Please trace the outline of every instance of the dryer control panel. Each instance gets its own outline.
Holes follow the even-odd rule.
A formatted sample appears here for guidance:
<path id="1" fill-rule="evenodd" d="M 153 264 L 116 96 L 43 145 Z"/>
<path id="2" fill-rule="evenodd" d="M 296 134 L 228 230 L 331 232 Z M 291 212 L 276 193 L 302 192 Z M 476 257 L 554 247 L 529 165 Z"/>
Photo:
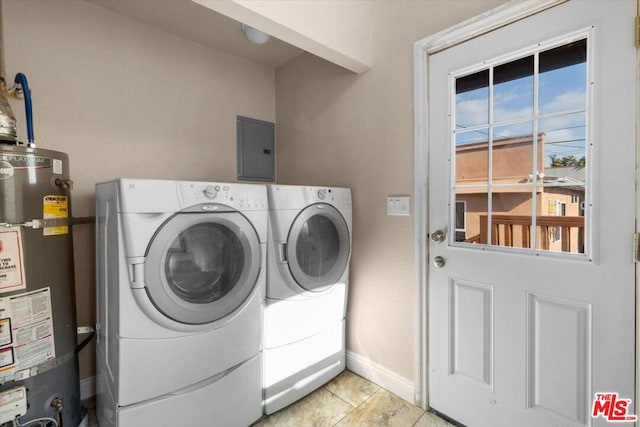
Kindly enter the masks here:
<path id="1" fill-rule="evenodd" d="M 340 209 L 347 209 L 352 207 L 351 191 L 349 188 L 337 187 L 303 186 L 281 185 L 269 185 L 269 209 L 274 210 L 299 210 L 316 203 L 328 203 Z"/>
<path id="2" fill-rule="evenodd" d="M 350 190 L 342 188 L 307 187 L 305 193 L 305 198 L 307 203 L 327 202 L 339 207 L 351 207 L 351 197 Z"/>

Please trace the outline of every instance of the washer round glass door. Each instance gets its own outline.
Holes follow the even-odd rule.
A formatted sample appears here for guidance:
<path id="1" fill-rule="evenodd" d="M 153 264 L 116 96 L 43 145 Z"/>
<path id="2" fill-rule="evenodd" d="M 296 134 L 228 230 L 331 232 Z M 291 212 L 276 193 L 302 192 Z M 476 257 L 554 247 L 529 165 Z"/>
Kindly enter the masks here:
<path id="1" fill-rule="evenodd" d="M 327 289 L 338 282 L 348 265 L 350 253 L 350 237 L 347 224 L 339 211 L 329 204 L 317 203 L 306 208 L 296 217 L 290 229 L 286 249 L 289 269 L 295 281 L 305 290 L 319 292 Z"/>
<path id="2" fill-rule="evenodd" d="M 147 294 L 158 310 L 171 319 L 185 324 L 207 324 L 223 318 L 241 306 L 255 287 L 260 269 L 260 242 L 255 230 L 244 216 L 235 212 L 219 213 L 185 213 L 176 215 L 163 224 L 149 245 L 145 265 L 145 277 Z"/>

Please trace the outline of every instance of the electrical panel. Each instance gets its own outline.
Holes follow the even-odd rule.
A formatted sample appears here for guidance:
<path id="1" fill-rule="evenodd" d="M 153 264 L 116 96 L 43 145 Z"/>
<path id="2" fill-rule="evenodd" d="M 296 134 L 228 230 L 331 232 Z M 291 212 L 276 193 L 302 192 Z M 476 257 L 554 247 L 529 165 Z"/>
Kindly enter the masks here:
<path id="1" fill-rule="evenodd" d="M 260 181 L 275 182 L 275 124 L 273 123 L 245 117 L 237 116 L 237 154 L 238 180 Z"/>

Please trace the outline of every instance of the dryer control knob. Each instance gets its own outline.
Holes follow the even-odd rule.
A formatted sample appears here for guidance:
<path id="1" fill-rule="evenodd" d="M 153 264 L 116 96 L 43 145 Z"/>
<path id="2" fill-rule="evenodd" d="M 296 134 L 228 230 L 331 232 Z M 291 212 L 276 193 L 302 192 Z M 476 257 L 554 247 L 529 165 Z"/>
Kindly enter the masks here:
<path id="1" fill-rule="evenodd" d="M 318 191 L 318 198 L 322 200 L 324 200 L 326 196 L 326 192 L 328 192 L 324 189 Z"/>
<path id="2" fill-rule="evenodd" d="M 215 199 L 216 195 L 217 197 L 217 192 L 215 188 L 212 186 L 206 186 L 203 192 L 206 198 L 207 197 L 209 199 Z"/>

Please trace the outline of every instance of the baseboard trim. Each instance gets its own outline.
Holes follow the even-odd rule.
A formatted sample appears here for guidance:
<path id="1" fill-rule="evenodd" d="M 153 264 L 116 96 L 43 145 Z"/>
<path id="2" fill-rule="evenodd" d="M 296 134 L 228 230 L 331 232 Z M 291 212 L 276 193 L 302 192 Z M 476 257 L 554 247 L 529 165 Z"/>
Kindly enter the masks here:
<path id="1" fill-rule="evenodd" d="M 87 377 L 80 380 L 80 395 L 81 401 L 92 397 L 96 395 L 96 380 L 95 375 L 91 377 Z"/>
<path id="2" fill-rule="evenodd" d="M 350 351 L 346 351 L 346 365 L 347 369 L 393 393 L 414 405 L 415 395 L 415 386 L 413 381 L 401 376 L 385 367 L 382 366 L 362 355 Z"/>

